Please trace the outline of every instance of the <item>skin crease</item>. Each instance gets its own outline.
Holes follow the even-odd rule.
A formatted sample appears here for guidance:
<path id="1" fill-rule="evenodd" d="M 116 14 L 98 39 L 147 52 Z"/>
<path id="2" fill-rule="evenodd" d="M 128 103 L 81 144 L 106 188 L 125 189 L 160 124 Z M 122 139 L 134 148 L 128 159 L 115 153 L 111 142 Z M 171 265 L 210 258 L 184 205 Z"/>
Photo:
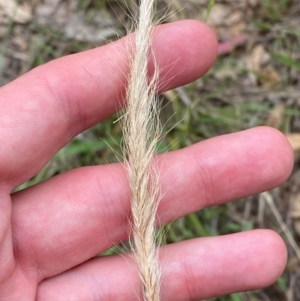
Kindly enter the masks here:
<path id="1" fill-rule="evenodd" d="M 58 176 L 21 192 L 10 195 L 13 188 L 36 174 L 51 158 L 55 153 L 76 135 L 112 114 L 123 103 L 119 100 L 124 96 L 128 63 L 126 57 L 132 36 L 110 45 L 60 59 L 37 68 L 6 86 L 0 89 L 0 295 L 0 301 L 113 300 L 139 300 L 140 290 L 135 267 L 130 258 L 125 256 L 91 259 L 95 255 L 113 245 L 128 238 L 129 192 L 122 164 L 81 168 Z M 205 207 L 219 204 L 276 187 L 287 179 L 293 167 L 293 155 L 290 145 L 281 133 L 271 128 L 261 127 L 208 140 L 158 158 L 158 163 L 164 195 L 159 207 L 158 218 L 162 224 Z M 160 252 L 163 275 L 162 284 L 162 301 L 196 300 L 241 291 L 257 289 L 273 283 L 283 271 L 286 261 L 286 250 L 283 240 L 275 233 L 268 230 L 257 230 L 221 237 L 201 238 L 164 247 Z M 153 49 L 162 71 L 160 90 L 166 90 L 191 82 L 207 72 L 214 62 L 217 50 L 216 40 L 211 30 L 205 25 L 197 21 L 181 21 L 156 28 L 153 44 Z"/>

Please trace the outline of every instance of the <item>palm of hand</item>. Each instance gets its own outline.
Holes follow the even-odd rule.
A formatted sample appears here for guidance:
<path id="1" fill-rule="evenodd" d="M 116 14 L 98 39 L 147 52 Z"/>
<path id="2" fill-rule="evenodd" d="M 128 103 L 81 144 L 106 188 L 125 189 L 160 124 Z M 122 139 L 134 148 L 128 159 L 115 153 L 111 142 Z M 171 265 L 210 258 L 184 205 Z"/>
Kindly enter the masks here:
<path id="1" fill-rule="evenodd" d="M 129 37 L 110 45 L 58 60 L 36 69 L 0 90 L 1 113 L 0 118 L 0 168 L 0 301 L 29 300 L 137 300 L 139 292 L 139 283 L 133 264 L 127 263 L 132 259 L 119 256 L 91 259 L 97 254 L 128 237 L 129 195 L 124 168 L 120 164 L 82 168 L 66 173 L 26 190 L 10 195 L 13 188 L 30 178 L 40 170 L 54 154 L 77 134 L 95 124 L 115 111 L 120 97 L 124 92 L 128 63 L 124 58 L 125 44 Z M 292 168 L 293 158 L 289 145 L 279 132 L 266 128 L 259 128 L 212 139 L 180 151 L 168 154 L 159 166 L 162 176 L 162 189 L 167 191 L 159 207 L 159 220 L 164 223 L 207 206 L 221 203 L 275 187 L 287 178 Z M 167 301 L 195 300 L 237 291 L 256 289 L 273 282 L 283 270 L 286 258 L 285 246 L 279 236 L 269 231 L 262 230 L 214 238 L 197 239 L 165 247 L 161 251 L 163 265 L 162 300 Z M 191 82 L 207 71 L 215 60 L 216 44 L 213 34 L 205 25 L 195 21 L 185 21 L 160 27 L 154 39 L 154 47 L 159 64 L 163 66 L 172 63 L 172 77 L 166 68 L 162 68 L 161 78 L 172 78 L 161 85 L 162 89 L 168 89 Z M 168 190 L 169 182 L 177 189 Z"/>

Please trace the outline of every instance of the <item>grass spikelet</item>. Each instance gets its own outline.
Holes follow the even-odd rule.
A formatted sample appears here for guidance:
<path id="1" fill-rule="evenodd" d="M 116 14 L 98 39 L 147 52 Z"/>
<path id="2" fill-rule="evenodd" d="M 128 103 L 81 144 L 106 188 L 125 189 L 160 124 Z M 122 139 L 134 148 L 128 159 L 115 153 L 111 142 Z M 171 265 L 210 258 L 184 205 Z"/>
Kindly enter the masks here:
<path id="1" fill-rule="evenodd" d="M 135 49 L 131 64 L 131 72 L 129 77 L 127 93 L 127 108 L 123 120 L 124 149 L 131 192 L 132 223 L 133 239 L 132 246 L 134 255 L 139 269 L 139 274 L 143 287 L 144 301 L 159 301 L 160 297 L 160 273 L 157 249 L 155 243 L 155 224 L 159 193 L 159 179 L 155 169 L 155 165 L 153 160 L 160 132 L 158 117 L 158 109 L 155 94 L 157 84 L 158 74 L 157 68 L 155 68 L 154 74 L 149 80 L 148 73 L 148 66 L 153 26 L 153 20 L 154 0 L 141 0 L 139 19 L 137 23 L 137 28 L 135 36 Z"/>

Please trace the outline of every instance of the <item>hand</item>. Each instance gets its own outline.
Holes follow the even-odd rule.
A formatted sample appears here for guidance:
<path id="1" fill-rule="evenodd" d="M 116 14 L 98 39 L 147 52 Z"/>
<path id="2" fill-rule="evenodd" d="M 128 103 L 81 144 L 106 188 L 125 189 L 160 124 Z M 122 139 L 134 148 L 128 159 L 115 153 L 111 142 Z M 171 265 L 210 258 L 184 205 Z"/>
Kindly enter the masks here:
<path id="1" fill-rule="evenodd" d="M 112 114 L 120 105 L 120 97 L 124 95 L 128 62 L 126 58 L 130 36 L 103 47 L 57 60 L 35 69 L 0 90 L 0 300 L 6 301 L 131 300 L 138 300 L 140 288 L 135 266 L 129 256 L 115 256 L 92 259 L 95 255 L 128 238 L 130 210 L 126 177 L 122 164 L 81 168 L 60 175 L 33 187 L 10 195 L 14 188 L 33 176 L 50 160 L 52 156 L 76 135 Z M 207 206 L 215 205 L 273 188 L 286 180 L 292 170 L 293 156 L 289 144 L 281 133 L 271 128 L 257 128 L 238 133 L 214 138 L 179 151 L 168 154 L 160 164 L 162 190 L 167 191 L 159 207 L 159 221 L 166 223 Z M 284 269 L 286 261 L 286 248 L 280 237 L 272 231 L 259 230 L 212 238 L 201 238 L 164 247 L 161 250 L 163 276 L 162 283 L 162 301 L 175 301 L 196 300 L 237 291 L 257 289 L 273 283 Z M 165 90 L 193 81 L 205 73 L 214 62 L 217 50 L 217 43 L 211 30 L 198 21 L 183 21 L 159 27 L 155 34 L 153 45 L 157 60 L 162 67 L 160 89 Z"/>

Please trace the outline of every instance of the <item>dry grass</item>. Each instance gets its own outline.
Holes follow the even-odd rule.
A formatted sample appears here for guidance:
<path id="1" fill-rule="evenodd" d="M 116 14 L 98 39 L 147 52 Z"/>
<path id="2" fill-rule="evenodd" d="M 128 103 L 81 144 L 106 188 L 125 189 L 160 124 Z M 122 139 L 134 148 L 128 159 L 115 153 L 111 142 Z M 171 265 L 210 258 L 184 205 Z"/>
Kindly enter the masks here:
<path id="1" fill-rule="evenodd" d="M 168 92 L 161 96 L 163 104 L 162 119 L 168 133 L 159 146 L 160 151 L 179 149 L 204 139 L 261 125 L 273 126 L 287 135 L 300 133 L 300 49 L 299 19 L 300 5 L 298 0 L 261 0 L 218 1 L 194 0 L 159 0 L 158 10 L 163 14 L 169 12 L 168 16 L 162 21 L 167 22 L 179 19 L 193 18 L 205 20 L 214 28 L 220 42 L 220 56 L 212 70 L 203 78 L 188 86 Z M 130 25 L 128 14 L 131 1 L 95 1 L 89 0 L 69 1 L 43 1 L 37 0 L 28 2 L 33 7 L 31 20 L 24 24 L 16 24 L 8 19 L 0 25 L 0 80 L 3 85 L 36 66 L 58 57 L 101 45 L 125 33 L 125 27 Z M 297 154 L 292 178 L 284 185 L 268 194 L 280 215 L 274 213 L 274 207 L 265 206 L 261 196 L 255 196 L 222 206 L 206 209 L 178 220 L 165 228 L 167 243 L 188 239 L 198 236 L 207 236 L 232 233 L 256 228 L 267 227 L 281 233 L 287 244 L 289 253 L 289 260 L 285 273 L 274 285 L 261 291 L 231 295 L 213 300 L 230 301 L 285 301 L 300 300 L 299 282 L 300 278 L 300 267 L 296 249 L 290 242 L 291 238 L 299 245 L 300 228 L 297 207 L 300 202 L 299 158 Z M 120 153 L 121 129 L 113 122 L 117 117 L 113 116 L 105 122 L 80 135 L 65 148 L 34 178 L 22 186 L 23 188 L 75 167 L 117 161 L 116 153 Z M 235 48 L 228 47 L 228 42 L 235 42 Z M 283 223 L 287 232 L 282 232 Z M 111 254 L 115 250 L 111 250 L 106 253 Z"/>

